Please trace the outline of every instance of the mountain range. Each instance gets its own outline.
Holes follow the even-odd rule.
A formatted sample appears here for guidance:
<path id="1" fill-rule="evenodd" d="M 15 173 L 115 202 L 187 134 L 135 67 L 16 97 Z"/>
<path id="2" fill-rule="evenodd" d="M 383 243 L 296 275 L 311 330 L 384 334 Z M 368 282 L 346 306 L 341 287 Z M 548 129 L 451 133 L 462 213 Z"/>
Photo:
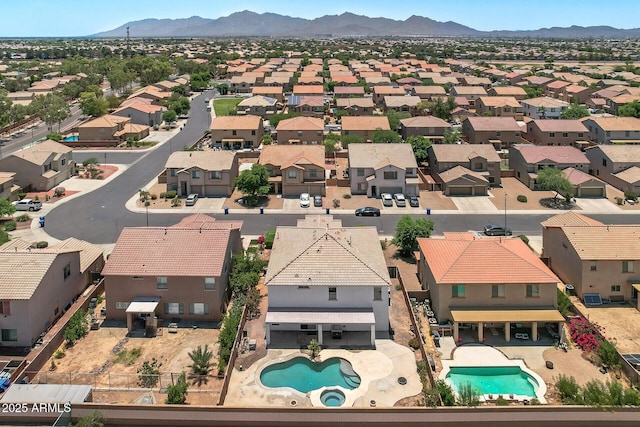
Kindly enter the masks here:
<path id="1" fill-rule="evenodd" d="M 640 28 L 630 29 L 619 29 L 608 26 L 593 26 L 587 27 L 577 26 L 544 28 L 536 30 L 518 31 L 480 31 L 451 21 L 441 22 L 425 17 L 414 15 L 403 21 L 384 18 L 375 18 L 349 13 L 338 15 L 327 15 L 310 20 L 271 13 L 259 14 L 248 10 L 215 19 L 209 19 L 196 16 L 180 19 L 148 19 L 130 22 L 112 30 L 94 34 L 88 37 L 124 38 L 127 33 L 126 28 L 129 27 L 130 35 L 135 38 L 144 37 L 307 37 L 322 36 L 345 37 L 424 36 L 449 37 L 461 36 L 475 37 L 590 38 L 617 38 L 640 37 Z"/>

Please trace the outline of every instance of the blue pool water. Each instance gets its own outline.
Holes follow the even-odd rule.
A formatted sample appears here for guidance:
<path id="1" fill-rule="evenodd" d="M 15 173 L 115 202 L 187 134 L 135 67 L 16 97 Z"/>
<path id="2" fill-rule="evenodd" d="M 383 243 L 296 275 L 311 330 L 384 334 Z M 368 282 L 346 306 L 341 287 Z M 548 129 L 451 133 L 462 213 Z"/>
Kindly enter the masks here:
<path id="1" fill-rule="evenodd" d="M 358 387 L 360 383 L 360 378 L 352 369 L 350 364 L 346 360 L 339 358 L 331 358 L 321 363 L 316 363 L 304 357 L 298 357 L 288 361 L 268 366 L 260 373 L 260 379 L 263 385 L 273 388 L 284 387 L 290 387 L 304 393 L 324 387 L 339 386 L 352 390 Z M 344 365 L 341 370 L 341 363 Z"/>
<path id="2" fill-rule="evenodd" d="M 455 386 L 458 391 L 463 384 L 468 383 L 480 394 L 512 394 L 532 397 L 536 397 L 537 381 L 529 374 L 521 370 L 518 366 L 512 367 L 451 367 L 447 377 Z"/>
<path id="3" fill-rule="evenodd" d="M 66 142 L 74 141 L 78 141 L 78 136 L 68 136 L 70 137 L 66 137 L 62 140 Z"/>

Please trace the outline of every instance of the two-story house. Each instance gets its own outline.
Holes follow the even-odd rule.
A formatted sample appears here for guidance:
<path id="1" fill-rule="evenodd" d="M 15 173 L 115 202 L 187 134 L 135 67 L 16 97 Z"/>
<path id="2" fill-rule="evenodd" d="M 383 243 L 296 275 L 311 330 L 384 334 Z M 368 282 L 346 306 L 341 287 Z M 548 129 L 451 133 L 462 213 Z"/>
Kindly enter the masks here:
<path id="1" fill-rule="evenodd" d="M 19 186 L 25 191 L 47 191 L 55 187 L 70 177 L 74 175 L 75 163 L 72 158 L 72 148 L 51 140 L 46 140 L 31 147 L 17 152 L 0 160 L 0 171 L 14 174 L 14 184 Z"/>
<path id="2" fill-rule="evenodd" d="M 157 125 L 159 126 L 163 121 L 162 116 L 164 111 L 166 111 L 166 107 L 155 105 L 145 98 L 134 98 L 131 100 L 127 100 L 122 103 L 119 108 L 115 110 L 112 114 L 116 116 L 127 117 L 131 119 L 131 123 L 140 125 L 144 125 L 152 127 Z"/>
<path id="3" fill-rule="evenodd" d="M 435 116 L 417 116 L 400 120 L 400 129 L 402 138 L 405 140 L 411 136 L 424 136 L 433 140 L 442 140 L 447 129 L 451 129 L 451 125 L 447 122 Z"/>
<path id="4" fill-rule="evenodd" d="M 490 96 L 503 97 L 505 96 L 512 97 L 519 101 L 525 99 L 527 95 L 525 90 L 519 86 L 494 86 L 487 90 L 487 94 Z"/>
<path id="5" fill-rule="evenodd" d="M 589 139 L 599 144 L 640 144 L 640 118 L 630 117 L 587 117 L 583 122 L 589 131 Z"/>
<path id="6" fill-rule="evenodd" d="M 263 120 L 260 116 L 246 115 L 244 116 L 217 116 L 212 122 L 210 130 L 211 139 L 214 143 L 214 147 L 224 149 L 249 149 L 259 147 L 264 131 Z"/>
<path id="7" fill-rule="evenodd" d="M 324 117 L 325 107 L 323 96 L 319 95 L 315 96 L 289 96 L 287 102 L 290 112 L 294 112 L 303 116 L 323 118 Z"/>
<path id="8" fill-rule="evenodd" d="M 590 162 L 590 173 L 622 191 L 631 191 L 640 194 L 640 146 L 634 145 L 597 145 L 586 149 L 585 154 Z"/>
<path id="9" fill-rule="evenodd" d="M 148 136 L 151 128 L 147 125 L 132 123 L 132 118 L 109 114 L 88 121 L 78 125 L 78 140 L 65 143 L 69 145 L 89 145 L 104 146 L 117 145 L 131 138 L 140 140 Z"/>
<path id="10" fill-rule="evenodd" d="M 281 120 L 276 127 L 278 144 L 321 144 L 323 140 L 324 122 L 322 118 L 300 116 L 287 119 Z"/>
<path id="11" fill-rule="evenodd" d="M 336 105 L 338 108 L 346 111 L 348 115 L 357 116 L 372 116 L 375 106 L 373 102 L 372 98 L 368 97 L 367 98 L 361 97 L 359 98 L 338 98 L 336 101 Z"/>
<path id="12" fill-rule="evenodd" d="M 265 120 L 268 120 L 270 116 L 276 113 L 278 108 L 276 99 L 263 96 L 252 96 L 241 101 L 236 107 L 236 113 L 239 115 L 249 115 L 258 116 Z"/>
<path id="13" fill-rule="evenodd" d="M 276 194 L 298 197 L 301 193 L 308 193 L 312 195 L 326 195 L 325 158 L 323 145 L 268 145 L 263 147 L 259 159 L 259 163 L 265 166 L 269 173 L 269 183 Z"/>
<path id="14" fill-rule="evenodd" d="M 483 86 L 453 86 L 449 92 L 449 95 L 455 97 L 462 97 L 467 99 L 471 107 L 474 107 L 477 99 L 481 97 L 487 96 L 487 93 Z"/>
<path id="15" fill-rule="evenodd" d="M 229 85 L 232 92 L 237 93 L 251 93 L 254 86 L 256 86 L 256 76 L 248 75 L 232 76 Z"/>
<path id="16" fill-rule="evenodd" d="M 375 347 L 376 335 L 388 332 L 389 326 L 390 287 L 391 282 L 384 257 L 379 242 L 380 238 L 375 227 L 343 227 L 341 222 L 330 215 L 317 216 L 308 216 L 294 227 L 288 226 L 277 227 L 269 264 L 265 277 L 265 284 L 269 293 L 268 309 L 265 317 L 266 341 L 268 347 L 278 347 L 281 343 L 291 341 L 285 334 L 295 332 L 301 333 L 304 340 L 316 339 L 323 347 L 344 346 L 347 337 L 349 345 Z"/>
<path id="17" fill-rule="evenodd" d="M 476 111 L 477 114 L 483 116 L 506 117 L 513 117 L 517 120 L 521 120 L 523 116 L 523 108 L 516 98 L 511 96 L 485 96 L 477 99 L 475 103 Z"/>
<path id="18" fill-rule="evenodd" d="M 376 105 L 380 107 L 384 106 L 384 98 L 387 96 L 404 96 L 405 92 L 404 88 L 395 86 L 379 85 L 373 87 L 372 92 L 373 96 L 373 100 Z"/>
<path id="19" fill-rule="evenodd" d="M 11 172 L 4 172 L 0 171 L 0 198 L 10 200 L 14 200 L 14 194 L 16 199 L 18 190 L 19 192 L 20 187 L 15 184 L 15 173 Z"/>
<path id="20" fill-rule="evenodd" d="M 431 307 L 440 322 L 452 321 L 454 341 L 458 341 L 460 327 L 472 327 L 476 329 L 478 341 L 483 342 L 486 327 L 497 335 L 499 329 L 507 342 L 511 339 L 513 327 L 530 328 L 532 341 L 537 341 L 539 328 L 548 322 L 562 324 L 564 317 L 557 311 L 557 292 L 558 278 L 521 239 L 490 238 L 478 239 L 470 233 L 445 233 L 445 239 L 431 239 L 419 238 L 418 276 L 423 289 L 430 291 Z"/>
<path id="21" fill-rule="evenodd" d="M 588 138 L 588 130 L 581 120 L 549 120 L 532 120 L 527 123 L 527 131 L 524 135 L 525 139 L 536 145 L 564 145 L 579 145 L 578 143 L 584 143 Z"/>
<path id="22" fill-rule="evenodd" d="M 227 197 L 232 194 L 234 187 L 234 181 L 238 174 L 238 160 L 235 152 L 214 150 L 216 151 L 179 151 L 172 153 L 165 164 L 166 172 L 167 191 L 175 190 L 178 196 L 186 196 L 191 193 L 209 197 Z"/>
<path id="23" fill-rule="evenodd" d="M 256 86 L 251 89 L 252 96 L 261 96 L 274 99 L 278 102 L 283 103 L 284 99 L 283 88 L 276 86 Z"/>
<path id="24" fill-rule="evenodd" d="M 411 196 L 419 194 L 419 179 L 417 170 L 418 166 L 410 144 L 350 144 L 348 152 L 349 160 L 349 173 L 351 190 L 351 194 L 365 194 L 369 197 L 378 197 L 383 193 L 400 193 Z"/>
<path id="25" fill-rule="evenodd" d="M 406 112 L 411 114 L 415 114 L 417 105 L 422 101 L 418 96 L 383 96 L 383 103 L 385 111 Z"/>
<path id="26" fill-rule="evenodd" d="M 583 298 L 585 294 L 598 294 L 613 301 L 625 301 L 638 298 L 640 278 L 640 225 L 605 225 L 596 220 L 574 212 L 568 212 L 550 218 L 542 223 L 543 241 L 543 256 L 548 259 L 548 265 L 565 283 L 573 285 L 577 295 Z"/>
<path id="27" fill-rule="evenodd" d="M 419 96 L 421 100 L 425 100 L 429 101 L 434 100 L 438 98 L 446 98 L 447 94 L 444 88 L 441 86 L 431 85 L 433 86 L 416 86 L 412 87 L 411 91 L 412 95 Z"/>
<path id="28" fill-rule="evenodd" d="M 165 326 L 174 318 L 196 321 L 217 321 L 221 319 L 229 296 L 228 286 L 233 254 L 242 253 L 241 229 L 242 221 L 220 221 L 203 214 L 196 214 L 183 219 L 180 223 L 167 227 L 124 227 L 102 272 L 105 283 L 107 319 L 126 320 L 129 332 L 137 327 L 158 327 L 157 318 L 163 318 Z M 144 319 L 142 325 L 136 324 L 140 318 Z"/>
<path id="29" fill-rule="evenodd" d="M 462 123 L 462 133 L 470 144 L 493 144 L 496 149 L 506 149 L 511 145 L 523 142 L 521 135 L 521 128 L 513 117 L 467 117 Z"/>
<path id="30" fill-rule="evenodd" d="M 355 135 L 361 137 L 365 142 L 372 139 L 373 135 L 376 130 L 391 130 L 387 116 L 345 116 L 341 118 L 341 132 L 342 136 L 351 135 Z"/>
<path id="31" fill-rule="evenodd" d="M 335 86 L 334 89 L 334 95 L 336 99 L 351 98 L 353 97 L 356 98 L 364 97 L 365 93 L 363 86 Z"/>
<path id="32" fill-rule="evenodd" d="M 501 184 L 500 171 L 500 158 L 493 146 L 478 144 L 434 144 L 429 147 L 428 152 L 431 175 L 440 186 L 446 195 L 486 195 L 490 186 L 497 186 Z"/>
<path id="33" fill-rule="evenodd" d="M 562 112 L 566 110 L 569 106 L 569 103 L 558 99 L 546 97 L 539 97 L 537 98 L 531 98 L 520 101 L 523 108 L 524 116 L 534 119 L 559 119 Z"/>

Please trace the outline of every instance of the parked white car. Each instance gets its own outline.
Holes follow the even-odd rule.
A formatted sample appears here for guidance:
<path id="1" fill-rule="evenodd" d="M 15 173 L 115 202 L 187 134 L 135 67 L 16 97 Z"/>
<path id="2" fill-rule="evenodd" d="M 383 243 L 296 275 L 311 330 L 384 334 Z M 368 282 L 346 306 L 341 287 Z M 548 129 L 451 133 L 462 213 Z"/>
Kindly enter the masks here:
<path id="1" fill-rule="evenodd" d="M 42 203 L 38 201 L 35 201 L 31 199 L 23 199 L 18 201 L 14 201 L 13 204 L 17 211 L 39 211 L 42 207 Z"/>
<path id="2" fill-rule="evenodd" d="M 300 206 L 305 208 L 310 206 L 310 197 L 309 193 L 302 193 L 300 196 Z"/>
<path id="3" fill-rule="evenodd" d="M 389 207 L 393 206 L 393 198 L 391 194 L 387 193 L 382 193 L 381 196 L 381 198 L 383 206 Z"/>

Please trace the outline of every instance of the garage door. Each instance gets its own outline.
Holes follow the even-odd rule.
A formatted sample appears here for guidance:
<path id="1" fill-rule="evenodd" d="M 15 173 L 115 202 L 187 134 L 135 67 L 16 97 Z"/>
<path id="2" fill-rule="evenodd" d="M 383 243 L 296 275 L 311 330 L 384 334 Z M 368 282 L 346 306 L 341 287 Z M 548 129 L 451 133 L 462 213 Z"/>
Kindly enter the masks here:
<path id="1" fill-rule="evenodd" d="M 402 187 L 381 187 L 378 191 L 378 195 L 385 193 L 393 194 L 398 193 L 403 193 L 403 191 Z"/>
<path id="2" fill-rule="evenodd" d="M 477 195 L 487 195 L 487 187 L 485 186 L 475 186 L 475 192 L 472 194 Z"/>
<path id="3" fill-rule="evenodd" d="M 593 187 L 589 188 L 581 188 L 580 195 L 580 197 L 603 197 L 603 190 L 605 190 L 601 187 Z"/>
<path id="4" fill-rule="evenodd" d="M 474 187 L 468 186 L 455 186 L 453 187 L 449 187 L 448 191 L 450 196 L 461 195 L 472 195 L 472 188 Z"/>
<path id="5" fill-rule="evenodd" d="M 194 193 L 199 195 L 200 196 L 204 196 L 203 190 L 203 186 L 201 185 L 191 185 L 191 193 Z"/>

